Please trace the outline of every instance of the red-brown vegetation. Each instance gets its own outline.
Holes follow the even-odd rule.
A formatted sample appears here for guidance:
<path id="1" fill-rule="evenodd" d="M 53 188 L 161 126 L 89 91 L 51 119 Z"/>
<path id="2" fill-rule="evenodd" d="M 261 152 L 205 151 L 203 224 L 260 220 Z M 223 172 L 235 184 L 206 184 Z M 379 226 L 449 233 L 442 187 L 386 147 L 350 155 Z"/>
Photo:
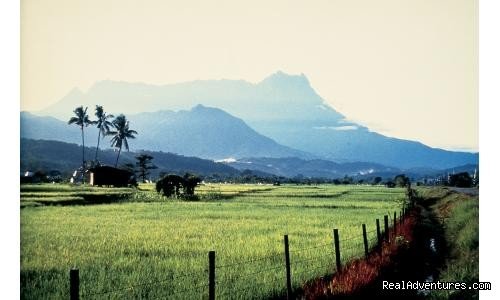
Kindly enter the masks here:
<path id="1" fill-rule="evenodd" d="M 417 217 L 417 212 L 412 212 L 406 216 L 404 223 L 398 227 L 395 233 L 392 229 L 389 231 L 390 243 L 384 242 L 381 247 L 373 249 L 367 259 L 360 259 L 354 260 L 345 265 L 340 272 L 338 272 L 328 278 L 320 278 L 304 285 L 301 297 L 303 299 L 316 299 L 329 298 L 335 296 L 347 296 L 355 294 L 359 292 L 361 288 L 365 287 L 374 281 L 380 274 L 381 270 L 385 268 L 391 264 L 392 258 L 398 254 L 398 252 L 408 247 L 413 240 L 413 229 L 416 223 Z"/>

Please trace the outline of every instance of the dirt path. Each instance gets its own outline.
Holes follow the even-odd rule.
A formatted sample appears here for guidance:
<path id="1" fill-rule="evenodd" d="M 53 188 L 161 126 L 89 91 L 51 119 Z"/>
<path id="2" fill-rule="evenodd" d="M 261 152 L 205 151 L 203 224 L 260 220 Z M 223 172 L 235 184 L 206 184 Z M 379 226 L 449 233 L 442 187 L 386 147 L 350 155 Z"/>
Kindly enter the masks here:
<path id="1" fill-rule="evenodd" d="M 402 249 L 392 260 L 390 265 L 381 270 L 380 274 L 374 282 L 363 288 L 357 293 L 343 298 L 355 298 L 372 299 L 375 297 L 398 299 L 402 297 L 412 299 L 423 299 L 428 293 L 427 291 L 407 290 L 386 290 L 382 289 L 383 281 L 396 282 L 414 282 L 418 281 L 422 283 L 426 281 L 431 282 L 438 278 L 438 271 L 444 262 L 444 255 L 446 252 L 442 226 L 433 213 L 430 207 L 432 203 L 428 202 L 423 205 L 419 205 L 416 209 L 418 212 L 418 221 L 414 230 L 414 239 L 411 245 L 406 249 Z"/>
<path id="2" fill-rule="evenodd" d="M 415 299 L 425 299 L 439 296 L 434 293 L 430 294 L 430 291 L 409 289 L 401 290 L 383 288 L 385 282 L 404 284 L 413 283 L 436 282 L 440 277 L 439 270 L 447 270 L 445 264 L 450 263 L 449 258 L 450 254 L 445 237 L 445 229 L 443 225 L 443 212 L 450 208 L 457 199 L 463 199 L 457 197 L 456 193 L 474 195 L 478 194 L 478 189 L 444 189 L 424 196 L 417 201 L 417 205 L 408 215 L 409 222 L 405 222 L 402 227 L 401 235 L 397 238 L 399 247 L 395 247 L 386 254 L 380 255 L 376 253 L 365 262 L 365 266 L 379 266 L 373 274 L 373 270 L 355 262 L 349 266 L 345 267 L 346 272 L 334 274 L 332 278 L 319 279 L 305 287 L 304 291 L 298 299 L 398 299 L 404 298 Z M 377 257 L 385 257 L 386 261 L 379 264 Z M 362 281 L 368 277 L 367 273 L 373 275 L 368 281 Z M 465 294 L 457 294 L 459 298 Z"/>
<path id="3" fill-rule="evenodd" d="M 478 196 L 479 194 L 479 188 L 463 188 L 453 187 L 449 187 L 450 190 L 460 193 L 462 193 L 473 196 Z"/>

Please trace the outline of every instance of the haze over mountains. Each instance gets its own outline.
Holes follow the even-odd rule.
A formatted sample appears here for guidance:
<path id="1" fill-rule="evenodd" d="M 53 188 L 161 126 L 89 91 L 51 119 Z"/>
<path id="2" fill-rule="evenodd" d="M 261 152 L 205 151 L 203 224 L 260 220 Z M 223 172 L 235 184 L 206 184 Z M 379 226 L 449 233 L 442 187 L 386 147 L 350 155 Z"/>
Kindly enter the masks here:
<path id="1" fill-rule="evenodd" d="M 21 138 L 20 146 L 21 162 L 21 171 L 32 170 L 58 170 L 67 175 L 73 173 L 81 164 L 82 147 L 78 145 L 56 141 L 36 140 Z M 161 171 L 174 172 L 182 176 L 186 171 L 192 173 L 205 176 L 216 173 L 222 176 L 233 176 L 239 174 L 238 170 L 224 164 L 198 158 L 177 155 L 169 153 L 148 151 L 141 151 L 141 154 L 148 154 L 154 157 L 154 163 L 157 169 L 151 170 L 152 175 L 157 176 Z M 115 151 L 108 149 L 99 152 L 99 161 L 104 164 L 110 165 L 114 165 L 117 155 Z M 134 152 L 128 152 L 124 151 L 120 157 L 120 167 L 130 162 L 133 166 L 136 161 L 135 156 L 140 153 Z M 93 158 L 95 154 L 95 147 L 85 147 L 85 154 L 87 158 Z"/>
<path id="2" fill-rule="evenodd" d="M 280 176 L 291 178 L 312 178 L 335 179 L 347 176 L 357 179 L 366 179 L 370 180 L 378 176 L 389 180 L 398 174 L 404 173 L 411 178 L 415 179 L 439 176 L 461 172 L 468 172 L 472 175 L 477 169 L 477 165 L 466 165 L 444 170 L 439 170 L 427 168 L 420 168 L 404 170 L 371 163 L 358 162 L 350 163 L 339 163 L 318 159 L 307 160 L 296 158 L 253 158 L 216 162 L 209 160 L 163 152 L 151 151 L 125 152 L 120 157 L 119 167 L 123 167 L 127 164 L 135 165 L 135 156 L 142 152 L 154 157 L 153 162 L 158 168 L 151 171 L 151 179 L 157 178 L 163 172 L 182 175 L 187 172 L 207 177 L 231 180 L 239 176 L 252 174 L 263 177 Z M 46 172 L 53 170 L 59 170 L 66 176 L 70 176 L 81 164 L 81 146 L 76 144 L 50 140 L 38 140 L 21 138 L 21 171 L 33 170 L 42 170 Z M 116 158 L 116 151 L 108 149 L 99 151 L 99 161 L 104 164 L 114 165 Z M 94 158 L 95 153 L 95 147 L 85 146 L 86 159 Z"/>
<path id="3" fill-rule="evenodd" d="M 313 155 L 281 145 L 271 139 L 257 133 L 241 120 L 230 115 L 219 109 L 205 107 L 200 104 L 188 111 L 181 110 L 177 112 L 169 111 L 148 112 L 127 116 L 134 128 L 138 132 L 137 138 L 130 142 L 132 149 L 139 149 L 169 152 L 185 155 L 218 160 L 230 157 L 294 157 L 313 158 Z M 39 117 L 24 111 L 21 115 L 21 138 L 55 140 L 73 143 L 81 143 L 80 129 L 76 126 L 69 126 L 67 123 L 51 117 Z M 85 129 L 87 145 L 95 145 L 97 138 L 97 130 L 94 126 Z M 105 148 L 109 146 L 109 138 L 100 145 Z"/>
<path id="4" fill-rule="evenodd" d="M 386 137 L 347 120 L 323 100 L 312 88 L 304 75 L 295 76 L 277 72 L 257 84 L 237 80 L 199 81 L 158 86 L 139 83 L 99 81 L 85 93 L 75 89 L 57 103 L 35 114 L 55 117 L 63 121 L 58 125 L 56 119 L 35 117 L 24 112 L 21 117 L 21 136 L 28 138 L 53 139 L 78 143 L 80 138 L 76 127 L 71 131 L 64 121 L 68 120 L 74 108 L 81 105 L 88 106 L 91 111 L 96 104 L 103 105 L 106 111 L 116 114 L 123 113 L 130 119 L 132 128 L 139 131 L 138 139 L 131 143 L 135 149 L 160 150 L 212 159 L 262 157 L 295 157 L 303 159 L 322 159 L 337 162 L 369 162 L 403 169 L 421 167 L 440 169 L 450 168 L 461 165 L 478 163 L 478 154 L 448 151 L 432 148 L 417 142 Z M 90 127 L 88 139 L 92 144 L 97 137 Z M 66 135 L 63 126 L 68 128 Z M 176 112 L 171 110 L 186 110 Z"/>

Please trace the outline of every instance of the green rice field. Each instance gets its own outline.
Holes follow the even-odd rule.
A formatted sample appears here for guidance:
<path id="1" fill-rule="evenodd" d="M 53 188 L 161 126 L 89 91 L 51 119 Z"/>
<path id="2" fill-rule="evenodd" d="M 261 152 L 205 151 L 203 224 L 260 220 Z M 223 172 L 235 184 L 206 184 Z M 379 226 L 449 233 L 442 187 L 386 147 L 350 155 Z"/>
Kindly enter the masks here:
<path id="1" fill-rule="evenodd" d="M 361 224 L 366 223 L 370 245 L 376 242 L 375 219 L 379 218 L 383 224 L 383 215 L 392 216 L 395 211 L 399 214 L 405 197 L 404 189 L 366 186 L 294 186 L 207 184 L 197 188 L 198 201 L 185 201 L 164 198 L 155 192 L 153 185 L 141 185 L 138 189 L 81 187 L 59 184 L 21 185 L 21 299 L 69 299 L 69 269 L 79 268 L 81 299 L 204 299 L 208 297 L 208 251 L 216 251 L 216 294 L 218 299 L 263 299 L 277 297 L 285 293 L 285 265 L 283 235 L 289 235 L 291 268 L 293 287 L 298 288 L 309 280 L 335 272 L 335 261 L 332 237 L 332 229 L 339 229 L 342 262 L 364 255 Z"/>

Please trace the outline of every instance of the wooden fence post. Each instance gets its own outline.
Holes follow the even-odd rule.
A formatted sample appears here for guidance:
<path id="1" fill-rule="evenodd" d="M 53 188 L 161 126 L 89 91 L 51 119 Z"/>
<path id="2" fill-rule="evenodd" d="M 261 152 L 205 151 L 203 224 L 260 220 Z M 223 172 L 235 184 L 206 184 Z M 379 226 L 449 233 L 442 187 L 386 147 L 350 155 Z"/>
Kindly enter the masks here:
<path id="1" fill-rule="evenodd" d="M 388 215 L 384 215 L 384 238 L 386 242 L 389 242 L 389 230 L 388 219 Z"/>
<path id="2" fill-rule="evenodd" d="M 334 229 L 333 231 L 334 239 L 335 251 L 336 263 L 337 271 L 339 271 L 341 270 L 341 266 L 340 249 L 340 245 L 338 229 Z"/>
<path id="3" fill-rule="evenodd" d="M 394 239 L 396 238 L 397 226 L 397 215 L 396 211 L 394 211 L 393 216 L 393 224 L 394 222 L 393 227 Z"/>
<path id="4" fill-rule="evenodd" d="M 364 244 L 365 258 L 368 258 L 368 242 L 366 229 L 366 225 L 364 224 L 362 224 L 363 238 Z"/>
<path id="5" fill-rule="evenodd" d="M 70 272 L 70 300 L 79 300 L 79 270 L 77 269 L 71 269 Z"/>
<path id="6" fill-rule="evenodd" d="M 292 291 L 291 276 L 290 258 L 289 251 L 289 246 L 288 235 L 284 235 L 285 256 L 286 276 L 287 299 L 289 300 L 293 299 Z"/>
<path id="7" fill-rule="evenodd" d="M 377 239 L 378 247 L 381 247 L 382 240 L 380 227 L 380 223 L 378 217 L 376 220 L 376 225 Z"/>
<path id="8" fill-rule="evenodd" d="M 208 290 L 209 294 L 208 296 L 209 300 L 215 300 L 215 251 L 209 251 L 209 285 Z"/>

